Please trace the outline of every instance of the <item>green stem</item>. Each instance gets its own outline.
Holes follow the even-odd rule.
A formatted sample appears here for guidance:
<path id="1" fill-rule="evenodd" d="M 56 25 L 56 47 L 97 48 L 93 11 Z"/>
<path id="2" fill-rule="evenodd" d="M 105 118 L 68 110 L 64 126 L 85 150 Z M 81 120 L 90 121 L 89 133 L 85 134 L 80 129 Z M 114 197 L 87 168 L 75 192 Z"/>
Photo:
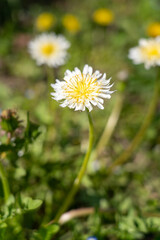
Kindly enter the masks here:
<path id="1" fill-rule="evenodd" d="M 117 124 L 121 111 L 123 104 L 124 97 L 123 94 L 125 93 L 120 93 L 122 94 L 117 95 L 117 98 L 116 103 L 110 116 L 107 122 L 104 130 L 100 138 L 95 150 L 97 155 L 103 150 L 104 146 L 106 146 L 108 143 Z"/>
<path id="2" fill-rule="evenodd" d="M 54 69 L 50 68 L 51 67 L 46 66 L 47 81 L 47 85 L 48 91 L 47 89 L 48 97 L 48 101 L 50 106 L 52 100 L 51 97 L 51 93 L 50 95 L 52 88 L 51 87 L 51 83 L 54 83 L 55 82 L 54 75 Z"/>
<path id="3" fill-rule="evenodd" d="M 110 115 L 103 131 L 101 136 L 100 137 L 98 142 L 95 147 L 92 151 L 91 156 L 89 161 L 90 163 L 97 158 L 102 151 L 108 144 L 116 126 L 119 119 L 120 114 L 123 106 L 124 98 L 124 93 L 119 93 L 121 94 L 117 94 L 117 98 L 113 109 Z"/>
<path id="4" fill-rule="evenodd" d="M 154 115 L 159 98 L 159 84 L 158 80 L 160 72 L 159 68 L 158 70 L 158 76 L 155 82 L 154 93 L 152 99 L 152 100 L 149 106 L 148 111 L 140 128 L 133 140 L 125 151 L 110 165 L 108 169 L 108 173 L 111 173 L 116 166 L 121 165 L 127 161 L 128 159 L 132 154 L 141 142 L 142 141 L 145 134 L 151 122 Z"/>
<path id="5" fill-rule="evenodd" d="M 58 212 L 54 220 L 54 222 L 58 222 L 62 214 L 67 210 L 70 205 L 72 201 L 74 196 L 78 190 L 83 177 L 85 173 L 90 156 L 92 150 L 93 142 L 93 124 L 90 113 L 87 111 L 88 118 L 89 122 L 89 144 L 88 149 L 86 154 L 79 172 L 68 195 L 65 200 Z"/>
<path id="6" fill-rule="evenodd" d="M 8 199 L 10 194 L 9 186 L 6 175 L 5 176 L 5 172 L 2 164 L 0 160 L 0 175 L 2 182 L 3 189 L 5 201 L 6 203 Z"/>

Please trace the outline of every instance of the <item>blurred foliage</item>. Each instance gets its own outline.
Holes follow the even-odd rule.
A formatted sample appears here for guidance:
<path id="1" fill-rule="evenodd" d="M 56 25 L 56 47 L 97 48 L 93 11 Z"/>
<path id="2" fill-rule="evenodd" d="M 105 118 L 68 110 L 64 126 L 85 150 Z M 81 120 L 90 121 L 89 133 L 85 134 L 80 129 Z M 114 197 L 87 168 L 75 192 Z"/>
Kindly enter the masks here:
<path id="1" fill-rule="evenodd" d="M 9 199 L 9 203 L 4 206 L 2 185 L 0 182 L 0 239 L 15 240 L 71 240 L 84 240 L 91 236 L 96 236 L 98 240 L 160 240 L 160 190 L 159 185 L 160 177 L 159 173 L 160 165 L 159 159 L 160 151 L 160 112 L 159 105 L 151 126 L 147 132 L 143 143 L 125 165 L 117 168 L 110 177 L 105 170 L 127 146 L 134 136 L 143 119 L 152 95 L 155 76 L 155 69 L 145 70 L 143 66 L 134 66 L 127 58 L 129 48 L 137 44 L 139 38 L 147 37 L 147 28 L 150 23 L 160 20 L 160 4 L 158 0 L 151 1 L 147 0 L 136 1 L 132 0 L 102 0 L 98 1 L 72 0 L 64 1 L 0 0 L 0 87 L 1 131 L 0 147 L 1 161 L 5 169 L 13 196 Z M 61 226 L 56 224 L 45 225 L 53 219 L 70 188 L 79 169 L 86 150 L 88 138 L 88 127 L 86 114 L 60 108 L 58 103 L 48 100 L 47 73 L 45 67 L 37 67 L 34 61 L 30 59 L 27 48 L 28 42 L 38 33 L 35 27 L 36 16 L 44 12 L 48 12 L 56 16 L 56 24 L 48 31 L 64 34 L 71 43 L 68 62 L 60 68 L 53 72 L 53 82 L 56 77 L 62 79 L 65 69 L 72 69 L 77 65 L 81 69 L 85 63 L 89 64 L 110 76 L 115 84 L 114 89 L 120 89 L 125 97 L 124 105 L 119 122 L 107 148 L 90 164 L 88 171 L 76 196 L 70 208 L 94 207 L 95 211 L 90 215 L 74 219 Z M 110 101 L 106 101 L 104 111 L 96 109 L 92 114 L 94 122 L 96 144 L 102 132 L 113 106 L 116 102 L 116 92 Z M 106 27 L 100 26 L 92 21 L 93 12 L 100 8 L 107 8 L 113 11 L 115 18 L 112 24 Z M 62 20 L 66 14 L 71 14 L 77 17 L 81 26 L 80 31 L 75 34 L 69 32 L 63 27 Z M 9 111 L 9 116 L 3 115 L 7 109 L 17 109 Z"/>

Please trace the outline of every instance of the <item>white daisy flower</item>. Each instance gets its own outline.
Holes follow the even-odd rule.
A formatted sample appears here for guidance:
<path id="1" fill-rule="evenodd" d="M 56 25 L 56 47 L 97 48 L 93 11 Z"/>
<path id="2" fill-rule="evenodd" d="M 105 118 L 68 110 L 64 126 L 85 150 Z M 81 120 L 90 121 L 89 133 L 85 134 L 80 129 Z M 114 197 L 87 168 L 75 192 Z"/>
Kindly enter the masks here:
<path id="1" fill-rule="evenodd" d="M 65 72 L 64 81 L 62 81 L 56 80 L 56 83 L 51 85 L 55 91 L 51 93 L 53 99 L 57 100 L 55 101 L 63 100 L 63 101 L 60 106 L 62 107 L 66 107 L 67 106 L 72 109 L 83 111 L 85 111 L 85 107 L 86 109 L 87 107 L 90 112 L 93 108 L 92 105 L 97 107 L 101 109 L 104 109 L 103 105 L 104 101 L 103 98 L 111 99 L 111 94 L 115 91 L 110 91 L 110 89 L 113 85 L 109 85 L 110 83 L 110 79 L 106 79 L 106 74 L 102 74 L 98 71 L 93 72 L 93 70 L 91 66 L 85 65 L 82 72 L 77 68 L 75 68 L 72 72 L 68 70 Z"/>
<path id="2" fill-rule="evenodd" d="M 144 63 L 146 69 L 148 69 L 153 66 L 160 66 L 160 36 L 156 38 L 144 39 L 140 39 L 139 44 L 139 46 L 132 48 L 129 51 L 129 58 L 132 59 L 135 64 L 139 64 Z"/>
<path id="3" fill-rule="evenodd" d="M 42 34 L 37 37 L 29 43 L 29 51 L 33 59 L 35 59 L 38 65 L 46 64 L 47 65 L 50 67 L 56 67 L 64 64 L 66 60 L 67 54 L 67 49 L 69 48 L 70 44 L 62 35 L 56 35 L 53 33 L 51 34 Z"/>

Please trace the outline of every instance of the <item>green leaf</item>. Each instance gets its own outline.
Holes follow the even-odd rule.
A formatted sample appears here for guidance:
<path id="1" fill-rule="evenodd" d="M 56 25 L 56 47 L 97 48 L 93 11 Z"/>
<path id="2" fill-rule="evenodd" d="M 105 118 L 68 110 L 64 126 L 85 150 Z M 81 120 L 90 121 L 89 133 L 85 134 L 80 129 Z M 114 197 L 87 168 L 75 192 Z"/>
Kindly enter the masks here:
<path id="1" fill-rule="evenodd" d="M 1 144 L 0 147 L 0 153 L 13 150 L 13 148 L 10 144 L 6 145 L 8 144 Z"/>
<path id="2" fill-rule="evenodd" d="M 19 195 L 17 199 L 16 199 L 11 195 L 9 199 L 8 200 L 7 204 L 1 207 L 0 214 L 0 225 L 15 217 L 19 215 L 21 215 L 29 211 L 35 210 L 37 208 L 42 204 L 42 201 L 38 199 L 34 200 L 32 198 L 28 197 L 23 198 Z"/>
<path id="3" fill-rule="evenodd" d="M 32 198 L 28 197 L 23 200 L 25 210 L 33 210 L 41 206 L 42 202 L 43 201 L 38 199 L 34 200 Z"/>
<path id="4" fill-rule="evenodd" d="M 4 110 L 1 114 L 1 127 L 4 131 L 8 132 L 12 132 L 16 130 L 20 125 L 21 121 L 19 121 L 17 114 L 14 110 Z"/>
<path id="5" fill-rule="evenodd" d="M 15 169 L 15 174 L 14 175 L 16 179 L 19 179 L 25 176 L 26 174 L 26 170 L 23 168 L 20 167 Z"/>
<path id="6" fill-rule="evenodd" d="M 1 223 L 0 226 L 0 238 L 1 240 L 5 240 L 6 238 L 5 234 L 6 232 L 7 224 L 5 223 Z"/>
<path id="7" fill-rule="evenodd" d="M 50 226 L 40 228 L 35 234 L 35 236 L 36 240 L 51 240 L 54 235 L 58 232 L 60 228 L 58 224 L 51 224 L 53 225 L 48 225 Z"/>
<path id="8" fill-rule="evenodd" d="M 27 124 L 26 129 L 24 134 L 25 136 L 26 142 L 31 143 L 40 135 L 39 127 L 40 126 L 36 124 L 31 122 L 29 119 L 29 113 L 27 113 Z"/>
<path id="9" fill-rule="evenodd" d="M 150 217 L 146 219 L 146 223 L 148 231 L 154 232 L 159 231 L 160 231 L 160 218 L 158 217 Z"/>

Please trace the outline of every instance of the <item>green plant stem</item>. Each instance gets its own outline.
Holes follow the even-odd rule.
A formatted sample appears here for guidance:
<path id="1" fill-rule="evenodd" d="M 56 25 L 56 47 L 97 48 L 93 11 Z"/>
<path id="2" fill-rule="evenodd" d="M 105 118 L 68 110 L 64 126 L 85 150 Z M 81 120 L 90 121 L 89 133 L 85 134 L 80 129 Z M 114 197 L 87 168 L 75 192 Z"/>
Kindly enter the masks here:
<path id="1" fill-rule="evenodd" d="M 50 68 L 51 67 L 46 66 L 47 81 L 47 86 L 48 84 L 47 89 L 48 87 L 47 91 L 48 95 L 48 100 L 50 106 L 51 104 L 51 100 L 52 102 L 51 95 L 51 91 L 52 87 L 51 89 L 51 83 L 54 83 L 55 82 L 54 75 L 54 69 Z"/>
<path id="2" fill-rule="evenodd" d="M 8 199 L 10 194 L 9 186 L 6 175 L 5 176 L 5 172 L 2 164 L 0 160 L 0 175 L 2 182 L 3 189 L 5 202 L 7 202 Z"/>
<path id="3" fill-rule="evenodd" d="M 111 113 L 107 121 L 104 129 L 101 136 L 100 137 L 98 142 L 95 147 L 92 151 L 91 156 L 89 161 L 90 163 L 98 157 L 99 155 L 108 144 L 116 126 L 119 119 L 120 114 L 123 106 L 124 98 L 124 93 L 120 92 L 122 93 L 117 94 L 117 98 L 115 104 Z M 91 165 L 90 168 L 91 170 Z"/>
<path id="4" fill-rule="evenodd" d="M 67 210 L 71 203 L 74 197 L 74 196 L 78 190 L 81 182 L 86 170 L 90 155 L 92 150 L 93 142 L 93 124 L 90 113 L 87 111 L 88 118 L 89 122 L 89 144 L 88 149 L 86 154 L 79 172 L 68 195 L 65 200 L 58 212 L 54 220 L 54 222 L 58 222 L 62 214 Z"/>
<path id="5" fill-rule="evenodd" d="M 159 81 L 158 83 L 160 73 L 160 69 L 158 69 L 158 75 L 156 81 L 155 80 L 154 93 L 152 99 L 152 100 L 149 106 L 148 111 L 140 128 L 136 135 L 126 150 L 110 165 L 108 169 L 108 173 L 111 173 L 116 166 L 121 165 L 126 162 L 138 146 L 141 142 L 151 122 L 154 115 L 159 98 Z"/>
<path id="6" fill-rule="evenodd" d="M 116 103 L 112 111 L 110 116 L 109 117 L 103 132 L 101 136 L 95 149 L 96 153 L 96 155 L 98 155 L 108 143 L 110 139 L 117 124 L 121 111 L 123 104 L 124 97 L 122 92 L 121 94 L 117 95 L 117 98 Z"/>

